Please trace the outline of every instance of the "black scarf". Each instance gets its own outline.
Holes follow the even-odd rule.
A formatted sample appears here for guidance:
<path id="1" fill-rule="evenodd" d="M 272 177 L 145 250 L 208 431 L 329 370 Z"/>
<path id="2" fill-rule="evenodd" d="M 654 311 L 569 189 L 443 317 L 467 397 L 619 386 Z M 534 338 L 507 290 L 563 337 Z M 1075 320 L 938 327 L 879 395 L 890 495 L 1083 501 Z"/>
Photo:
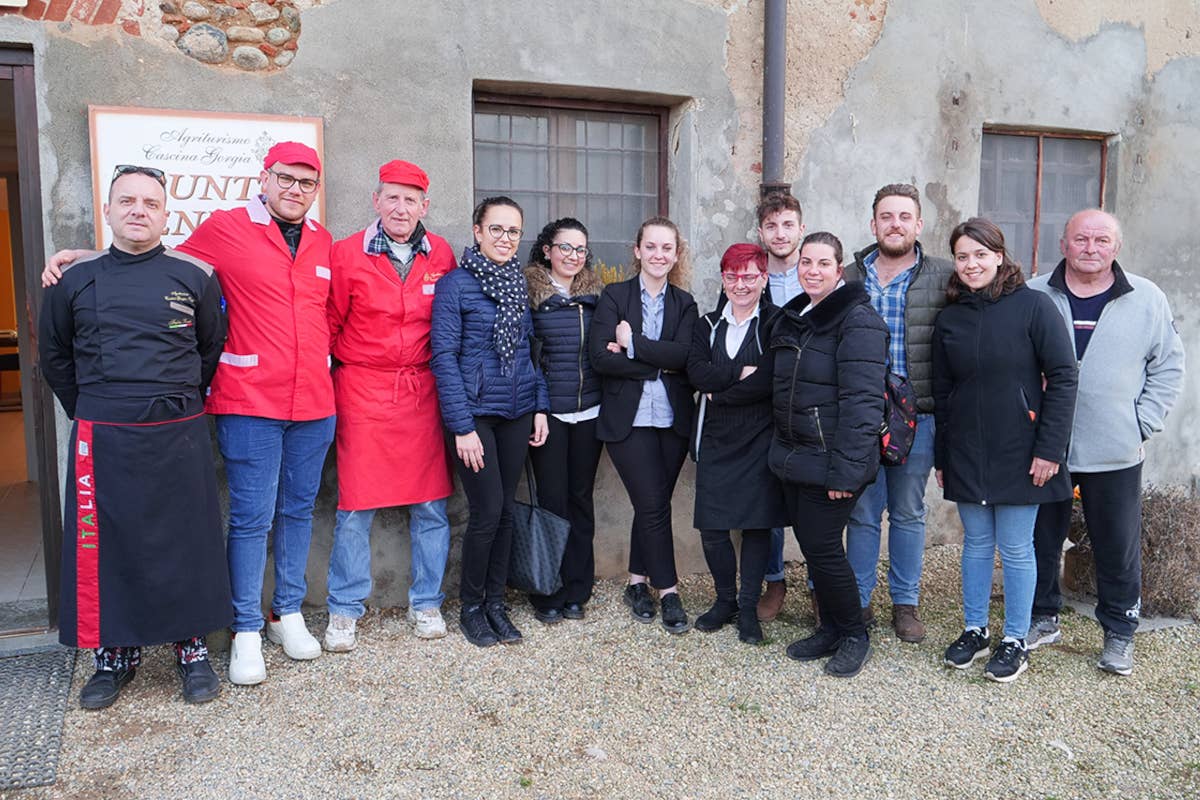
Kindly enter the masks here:
<path id="1" fill-rule="evenodd" d="M 497 304 L 494 326 L 494 340 L 503 376 L 511 375 L 515 361 L 515 355 L 520 337 L 527 298 L 526 285 L 520 261 L 515 255 L 505 264 L 497 264 L 484 256 L 477 245 L 464 249 L 459 265 L 480 280 L 483 293 Z"/>

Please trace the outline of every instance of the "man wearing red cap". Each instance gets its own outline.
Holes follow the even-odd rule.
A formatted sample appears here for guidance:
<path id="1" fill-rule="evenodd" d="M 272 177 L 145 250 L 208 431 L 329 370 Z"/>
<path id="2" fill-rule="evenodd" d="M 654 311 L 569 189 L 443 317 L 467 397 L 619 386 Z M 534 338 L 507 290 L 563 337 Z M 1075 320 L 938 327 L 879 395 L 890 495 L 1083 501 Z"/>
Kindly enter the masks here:
<path id="1" fill-rule="evenodd" d="M 261 192 L 240 209 L 215 211 L 176 250 L 211 264 L 219 276 L 228 317 L 228 338 L 206 401 L 206 412 L 216 416 L 218 443 L 225 465 L 230 495 L 230 515 L 227 551 L 234 615 L 229 677 L 234 684 L 251 685 L 265 681 L 266 671 L 261 649 L 262 597 L 268 534 L 272 528 L 275 582 L 268 634 L 292 659 L 313 659 L 321 654 L 320 643 L 308 632 L 299 609 L 306 592 L 305 572 L 311 536 L 312 513 L 325 456 L 334 434 L 334 399 L 329 367 L 329 330 L 325 312 L 331 284 L 331 234 L 306 216 L 317 195 L 322 165 L 314 149 L 298 142 L 279 142 L 267 152 L 260 175 Z M 55 255 L 43 276 L 43 284 L 56 282 L 59 267 L 87 251 L 67 251 Z"/>
<path id="2" fill-rule="evenodd" d="M 330 621 L 323 640 L 327 651 L 348 651 L 355 647 L 355 628 L 371 589 L 370 530 L 377 509 L 408 505 L 411 561 L 408 617 L 420 638 L 439 638 L 447 632 L 439 609 L 445 595 L 440 590 L 451 539 L 445 503 L 452 490 L 434 379 L 429 367 L 432 305 L 436 280 L 456 266 L 452 249 L 444 239 L 426 232 L 421 221 L 428 209 L 428 175 L 417 166 L 404 161 L 392 161 L 381 166 L 373 203 L 378 218 L 367 228 L 335 243 L 332 255 L 333 282 L 328 314 L 333 356 L 339 361 L 334 376 L 339 497 L 335 534 L 328 575 Z"/>

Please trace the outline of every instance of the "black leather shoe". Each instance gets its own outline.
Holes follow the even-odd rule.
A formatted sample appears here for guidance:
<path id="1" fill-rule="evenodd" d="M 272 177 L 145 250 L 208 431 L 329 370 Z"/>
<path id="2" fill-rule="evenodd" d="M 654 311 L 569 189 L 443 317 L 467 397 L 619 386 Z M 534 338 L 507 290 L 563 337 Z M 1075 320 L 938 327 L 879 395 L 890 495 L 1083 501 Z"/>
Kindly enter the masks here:
<path id="1" fill-rule="evenodd" d="M 555 608 L 542 609 L 534 608 L 534 616 L 537 621 L 547 625 L 553 625 L 562 621 L 565 615 L 561 609 Z"/>
<path id="2" fill-rule="evenodd" d="M 682 605 L 680 597 L 677 593 L 670 593 L 660 597 L 661 615 L 661 626 L 671 634 L 682 634 L 690 628 L 687 615 Z"/>
<path id="3" fill-rule="evenodd" d="M 737 602 L 718 598 L 714 603 L 711 608 L 698 617 L 694 627 L 698 630 L 705 632 L 714 632 L 719 630 L 727 624 L 736 620 L 739 612 Z"/>
<path id="4" fill-rule="evenodd" d="M 810 636 L 792 643 L 787 648 L 786 653 L 789 658 L 800 661 L 810 661 L 834 655 L 837 651 L 842 639 L 841 633 L 831 628 L 822 627 Z"/>
<path id="5" fill-rule="evenodd" d="M 738 638 L 744 643 L 757 645 L 764 641 L 763 631 L 757 615 L 757 605 L 739 609 L 737 620 Z"/>
<path id="6" fill-rule="evenodd" d="M 502 603 L 489 603 L 485 609 L 487 620 L 500 643 L 505 644 L 514 644 L 522 641 L 522 634 L 509 619 L 506 606 Z"/>
<path id="7" fill-rule="evenodd" d="M 460 612 L 460 627 L 466 640 L 479 647 L 486 647 L 498 644 L 499 640 L 488 621 L 482 605 L 464 606 Z"/>
<path id="8" fill-rule="evenodd" d="M 135 677 L 136 668 L 131 668 L 124 670 L 97 670 L 81 690 L 79 701 L 82 708 L 93 710 L 105 708 L 113 704 L 119 695 L 121 689 Z"/>
<path id="9" fill-rule="evenodd" d="M 565 619 L 572 620 L 581 620 L 585 618 L 585 610 L 583 604 L 577 603 L 566 603 L 562 610 L 562 614 Z"/>
<path id="10" fill-rule="evenodd" d="M 630 607 L 633 617 L 640 622 L 649 623 L 653 621 L 656 615 L 655 603 L 645 583 L 627 585 L 624 592 L 623 601 Z"/>
<path id="11" fill-rule="evenodd" d="M 201 703 L 208 702 L 216 698 L 220 693 L 220 681 L 208 659 L 185 664 L 177 664 L 177 670 L 181 678 L 183 699 L 188 703 Z"/>

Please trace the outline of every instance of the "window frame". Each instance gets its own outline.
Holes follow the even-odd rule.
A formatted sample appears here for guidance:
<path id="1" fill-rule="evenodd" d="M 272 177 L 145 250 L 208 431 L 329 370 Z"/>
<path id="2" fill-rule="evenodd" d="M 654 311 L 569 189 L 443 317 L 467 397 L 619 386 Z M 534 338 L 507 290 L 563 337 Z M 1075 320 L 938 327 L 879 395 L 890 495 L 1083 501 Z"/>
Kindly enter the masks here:
<path id="1" fill-rule="evenodd" d="M 1039 263 L 1038 259 L 1040 244 L 1044 150 L 1044 143 L 1046 138 L 1095 141 L 1100 142 L 1100 166 L 1098 199 L 1096 207 L 1103 209 L 1107 185 L 1108 156 L 1110 134 L 1071 131 L 1049 130 L 1019 127 L 993 126 L 983 126 L 980 142 L 982 147 L 982 136 L 988 135 L 1019 136 L 1036 139 L 1036 160 L 1033 226 L 1033 249 L 1030 270 L 1031 277 L 1039 274 Z"/>

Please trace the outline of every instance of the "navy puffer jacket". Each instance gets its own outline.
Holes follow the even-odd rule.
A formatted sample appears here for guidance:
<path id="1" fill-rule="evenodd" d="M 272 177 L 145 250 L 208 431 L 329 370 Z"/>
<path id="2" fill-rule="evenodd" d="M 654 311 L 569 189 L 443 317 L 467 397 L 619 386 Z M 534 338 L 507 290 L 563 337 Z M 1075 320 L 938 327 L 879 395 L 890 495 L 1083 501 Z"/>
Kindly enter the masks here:
<path id="1" fill-rule="evenodd" d="M 569 298 L 559 293 L 550 279 L 549 270 L 541 266 L 534 265 L 526 268 L 525 273 L 534 329 L 541 350 L 540 363 L 548 384 L 550 412 L 562 414 L 581 411 L 600 404 L 601 387 L 599 378 L 592 369 L 587 348 L 587 334 L 604 282 L 590 269 L 581 269 L 572 279 Z"/>
<path id="2" fill-rule="evenodd" d="M 531 359 L 530 343 L 533 336 L 533 324 L 528 308 L 524 311 L 521 336 L 516 350 L 514 368 L 509 376 L 503 374 L 493 338 L 496 303 L 484 294 L 479 280 L 466 269 L 461 267 L 446 274 L 436 284 L 432 315 L 432 368 L 436 381 L 442 418 L 447 429 L 456 436 L 475 431 L 474 416 L 493 416 L 514 419 L 531 412 L 546 412 L 549 407 L 546 383 L 541 371 L 535 368 Z"/>

